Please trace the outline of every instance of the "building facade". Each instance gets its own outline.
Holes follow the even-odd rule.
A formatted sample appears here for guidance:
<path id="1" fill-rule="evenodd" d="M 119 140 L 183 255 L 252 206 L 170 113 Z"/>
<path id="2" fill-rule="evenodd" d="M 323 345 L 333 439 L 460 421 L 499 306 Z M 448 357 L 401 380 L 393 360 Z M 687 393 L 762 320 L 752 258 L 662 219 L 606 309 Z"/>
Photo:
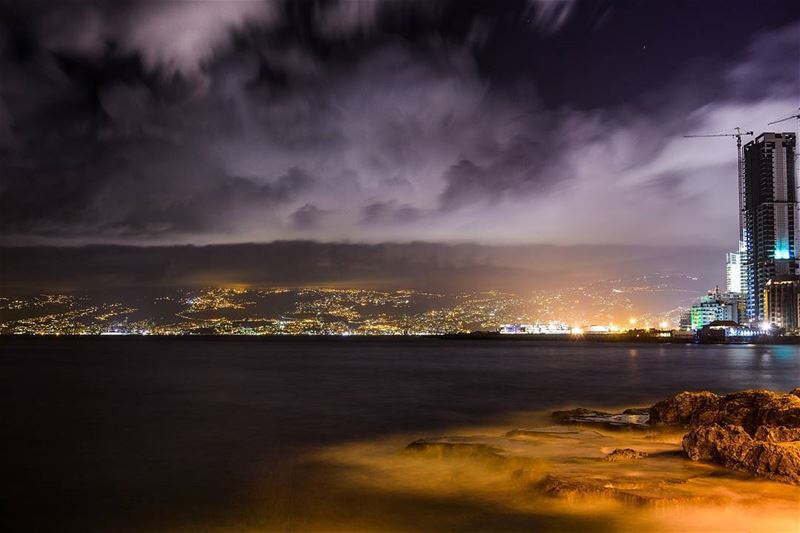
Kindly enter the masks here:
<path id="1" fill-rule="evenodd" d="M 690 309 L 690 315 L 691 329 L 696 331 L 701 329 L 705 326 L 717 321 L 724 321 L 739 322 L 739 295 L 735 293 L 720 293 L 717 287 L 715 289 L 699 299 Z"/>
<path id="2" fill-rule="evenodd" d="M 736 252 L 730 252 L 726 254 L 726 292 L 733 293 L 742 294 L 746 292 L 746 278 L 743 274 L 743 260 L 745 254 L 741 251 Z"/>
<path id="3" fill-rule="evenodd" d="M 796 276 L 779 276 L 767 281 L 763 295 L 764 321 L 787 331 L 792 332 L 798 330 L 800 314 L 800 279 Z"/>
<path id="4" fill-rule="evenodd" d="M 746 298 L 745 313 L 750 320 L 766 321 L 765 290 L 769 281 L 778 277 L 793 276 L 797 274 L 797 204 L 795 168 L 794 164 L 796 141 L 794 133 L 777 133 L 767 132 L 744 145 L 744 185 L 745 259 L 743 269 L 746 279 Z"/>

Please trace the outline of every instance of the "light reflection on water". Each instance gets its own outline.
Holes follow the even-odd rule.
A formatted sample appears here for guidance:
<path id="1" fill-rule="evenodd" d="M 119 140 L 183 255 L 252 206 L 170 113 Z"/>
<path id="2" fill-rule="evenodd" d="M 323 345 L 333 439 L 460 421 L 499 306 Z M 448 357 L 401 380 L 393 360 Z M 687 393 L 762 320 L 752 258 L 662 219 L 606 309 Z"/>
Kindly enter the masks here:
<path id="1" fill-rule="evenodd" d="M 444 501 L 483 509 L 492 531 L 670 531 L 735 532 L 742 531 L 783 532 L 800 530 L 800 488 L 753 478 L 713 466 L 689 461 L 680 452 L 681 433 L 604 432 L 595 430 L 542 432 L 521 438 L 503 439 L 502 435 L 512 426 L 448 428 L 444 434 L 472 436 L 442 439 L 451 442 L 482 442 L 507 452 L 504 460 L 482 451 L 456 450 L 446 454 L 437 449 L 423 452 L 401 451 L 412 438 L 403 436 L 350 443 L 331 447 L 316 457 L 323 463 L 343 467 L 332 475 L 341 491 L 367 492 L 372 500 L 391 500 L 399 494 L 414 494 L 419 506 Z M 376 515 L 366 509 L 359 514 L 360 524 L 368 531 L 405 531 L 408 520 L 416 518 L 413 510 L 401 515 L 389 511 Z M 475 515 L 459 514 L 448 517 L 428 518 L 426 530 L 468 531 L 485 529 L 475 526 Z M 592 487 L 584 495 L 549 496 L 540 489 L 542 482 L 551 476 Z M 647 459 L 617 463 L 603 461 L 601 457 L 616 448 L 632 448 L 650 453 Z M 351 524 L 347 517 L 333 517 L 321 508 L 306 524 L 309 529 L 327 530 L 331 523 Z M 517 422 L 550 425 L 546 412 L 521 414 Z"/>
<path id="2" fill-rule="evenodd" d="M 371 506 L 371 516 L 405 512 L 423 526 L 429 520 L 450 529 L 511 530 L 530 529 L 531 514 L 451 499 L 431 500 L 416 494 L 353 493 L 332 482 L 344 466 L 306 463 L 309 454 L 348 442 L 375 442 L 393 435 L 428 436 L 448 428 L 500 424 L 520 413 L 578 406 L 642 406 L 683 390 L 735 391 L 755 387 L 786 391 L 800 384 L 800 354 L 794 346 L 724 346 L 557 343 L 519 341 L 365 340 L 290 341 L 119 339 L 52 340 L 0 339 L 0 393 L 4 407 L 0 435 L 5 447 L 0 516 L 0 529 L 18 531 L 126 531 L 269 530 L 285 523 L 302 532 L 312 508 L 325 507 L 331 530 L 337 516 L 356 526 L 361 507 Z M 579 531 L 614 529 L 589 514 L 556 520 L 552 528 Z M 540 518 L 541 531 L 548 529 L 546 517 Z"/>

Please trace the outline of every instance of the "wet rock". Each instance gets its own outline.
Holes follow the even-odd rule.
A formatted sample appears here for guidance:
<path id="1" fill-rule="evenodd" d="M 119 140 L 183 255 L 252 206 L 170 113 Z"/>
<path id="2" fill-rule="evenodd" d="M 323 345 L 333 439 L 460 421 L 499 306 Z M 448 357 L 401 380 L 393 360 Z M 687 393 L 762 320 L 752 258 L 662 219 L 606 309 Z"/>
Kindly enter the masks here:
<path id="1" fill-rule="evenodd" d="M 570 422 L 576 418 L 581 418 L 603 416 L 609 416 L 612 414 L 606 412 L 593 410 L 582 408 L 575 408 L 577 409 L 554 411 L 551 416 L 554 420 L 560 423 L 566 423 Z"/>
<path id="2" fill-rule="evenodd" d="M 716 423 L 723 425 L 740 425 L 752 436 L 759 426 L 773 426 L 800 427 L 800 397 L 794 395 L 777 393 L 765 390 L 750 390 L 727 395 L 722 398 Z"/>
<path id="3" fill-rule="evenodd" d="M 649 455 L 645 452 L 639 451 L 629 448 L 617 448 L 607 455 L 604 459 L 605 461 L 614 462 L 626 461 L 642 459 Z"/>
<path id="4" fill-rule="evenodd" d="M 683 392 L 669 399 L 659 402 L 650 408 L 649 424 L 673 424 L 694 427 L 706 426 L 716 424 L 742 426 L 751 436 L 759 426 L 775 426 L 800 427 L 800 397 L 790 394 L 784 394 L 763 390 L 750 390 L 721 396 L 706 391 L 702 392 Z"/>
<path id="5" fill-rule="evenodd" d="M 628 415 L 649 415 L 650 407 L 640 407 L 638 408 L 629 408 L 624 410 L 621 414 Z"/>
<path id="6" fill-rule="evenodd" d="M 649 418 L 648 423 L 652 425 L 659 424 L 671 424 L 688 426 L 715 423 L 722 397 L 707 391 L 702 392 L 682 392 L 670 398 L 657 403 L 649 409 Z"/>
<path id="7" fill-rule="evenodd" d="M 488 458 L 494 460 L 503 460 L 505 457 L 498 448 L 482 443 L 469 442 L 458 437 L 444 437 L 446 438 L 428 439 L 419 439 L 407 445 L 406 450 L 408 452 L 424 453 L 439 458 Z"/>
<path id="8" fill-rule="evenodd" d="M 593 478 L 548 474 L 537 483 L 537 489 L 550 496 L 569 499 L 582 498 L 606 498 L 638 506 L 656 506 L 661 507 L 679 505 L 690 503 L 722 503 L 722 499 L 695 495 L 682 490 L 679 485 L 663 482 L 646 482 L 639 483 L 613 478 Z"/>
<path id="9" fill-rule="evenodd" d="M 548 474 L 539 482 L 538 487 L 541 491 L 550 496 L 570 499 L 578 497 L 582 498 L 589 497 L 607 497 L 638 505 L 647 504 L 647 499 L 632 493 L 627 493 L 614 488 L 612 484 L 605 480 L 600 480 L 565 478 L 554 475 Z"/>
<path id="10" fill-rule="evenodd" d="M 683 448 L 691 460 L 713 462 L 728 468 L 751 473 L 758 476 L 793 484 L 800 485 L 800 441 L 776 442 L 754 439 L 743 426 L 712 424 L 714 425 L 693 428 L 683 439 Z M 772 432 L 768 429 L 758 428 L 754 433 L 758 435 L 774 437 L 777 432 Z"/>
<path id="11" fill-rule="evenodd" d="M 800 428 L 791 428 L 784 426 L 773 427 L 767 426 L 759 426 L 754 435 L 755 440 L 775 442 L 800 441 Z"/>
<path id="12" fill-rule="evenodd" d="M 517 428 L 510 431 L 503 435 L 507 438 L 528 437 L 536 438 L 545 436 L 550 437 L 573 436 L 581 433 L 581 430 L 573 427 L 555 426 L 548 426 L 546 427 L 522 428 Z"/>
<path id="13" fill-rule="evenodd" d="M 650 414 L 615 414 L 581 408 L 565 411 L 556 411 L 551 415 L 554 419 L 563 424 L 570 424 L 587 427 L 592 427 L 613 430 L 644 430 L 649 429 L 647 422 Z"/>
<path id="14" fill-rule="evenodd" d="M 800 396 L 793 394 L 784 394 L 763 390 L 750 390 L 721 396 L 708 392 L 684 392 L 654 405 L 650 410 L 650 424 L 675 424 L 687 426 L 692 430 L 683 438 L 683 449 L 692 460 L 711 462 L 733 469 L 784 482 L 800 484 Z"/>

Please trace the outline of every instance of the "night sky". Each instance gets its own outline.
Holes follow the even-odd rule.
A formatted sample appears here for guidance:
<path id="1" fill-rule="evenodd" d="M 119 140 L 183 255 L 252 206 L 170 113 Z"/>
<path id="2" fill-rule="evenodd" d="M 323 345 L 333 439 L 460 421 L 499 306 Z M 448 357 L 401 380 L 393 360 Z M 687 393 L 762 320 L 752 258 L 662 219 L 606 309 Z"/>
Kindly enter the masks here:
<path id="1" fill-rule="evenodd" d="M 732 139 L 684 139 L 683 134 L 725 131 L 737 126 L 763 132 L 767 122 L 791 114 L 800 105 L 800 3 L 791 0 L 637 1 L 530 0 L 526 1 L 161 1 L 53 2 L 0 0 L 0 244 L 5 246 L 110 244 L 161 245 L 295 241 L 379 243 L 406 242 L 547 245 L 639 245 L 735 248 L 737 235 L 735 146 Z"/>

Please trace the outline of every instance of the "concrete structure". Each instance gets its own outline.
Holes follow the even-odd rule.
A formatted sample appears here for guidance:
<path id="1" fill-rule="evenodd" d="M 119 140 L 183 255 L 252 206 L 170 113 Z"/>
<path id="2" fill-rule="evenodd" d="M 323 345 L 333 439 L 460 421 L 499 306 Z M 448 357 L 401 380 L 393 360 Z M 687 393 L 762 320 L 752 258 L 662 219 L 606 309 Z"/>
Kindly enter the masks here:
<path id="1" fill-rule="evenodd" d="M 800 313 L 800 279 L 796 276 L 780 276 L 767 281 L 763 295 L 764 322 L 774 325 L 787 331 L 796 331 L 800 325 L 799 321 Z"/>
<path id="2" fill-rule="evenodd" d="M 796 141 L 794 133 L 782 133 L 766 132 L 744 146 L 744 210 L 745 228 L 744 235 L 746 252 L 744 269 L 747 281 L 746 301 L 746 317 L 760 322 L 766 320 L 764 295 L 768 281 L 779 277 L 795 275 L 798 269 L 797 254 L 797 213 L 796 180 L 794 162 Z"/>
<path id="3" fill-rule="evenodd" d="M 678 330 L 688 332 L 692 331 L 691 309 L 680 312 L 680 314 Z"/>
<path id="4" fill-rule="evenodd" d="M 735 252 L 730 252 L 726 254 L 726 292 L 740 294 L 746 293 L 746 276 L 743 275 L 743 267 L 745 252 L 742 250 Z"/>
<path id="5" fill-rule="evenodd" d="M 526 324 L 510 324 L 502 325 L 499 329 L 499 333 L 504 334 L 522 334 L 527 335 L 550 334 L 569 334 L 572 330 L 568 325 L 558 322 L 550 322 L 546 323 Z"/>
<path id="6" fill-rule="evenodd" d="M 752 326 L 742 326 L 732 321 L 716 321 L 704 326 L 698 333 L 699 342 L 749 342 L 754 340 L 758 337 L 772 334 L 770 330 Z"/>
<path id="7" fill-rule="evenodd" d="M 711 323 L 719 321 L 727 321 L 738 322 L 739 318 L 739 295 L 734 293 L 720 293 L 718 288 L 715 289 L 699 299 L 692 307 L 690 311 L 691 323 L 691 329 L 696 331 Z"/>

